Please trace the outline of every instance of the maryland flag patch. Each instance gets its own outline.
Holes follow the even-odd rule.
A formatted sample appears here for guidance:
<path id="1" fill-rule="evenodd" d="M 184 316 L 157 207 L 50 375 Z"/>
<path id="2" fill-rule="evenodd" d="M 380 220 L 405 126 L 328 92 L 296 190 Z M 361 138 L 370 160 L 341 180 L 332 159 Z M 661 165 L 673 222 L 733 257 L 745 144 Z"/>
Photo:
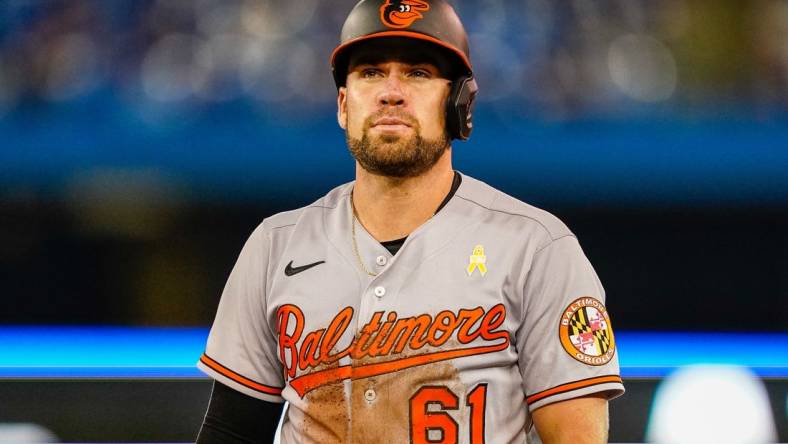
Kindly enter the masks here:
<path id="1" fill-rule="evenodd" d="M 609 362 L 615 354 L 615 342 L 611 323 L 606 309 L 602 303 L 591 297 L 582 297 L 571 303 L 563 312 L 559 327 L 559 336 L 563 347 L 570 356 L 583 363 L 596 366 L 603 365 Z"/>

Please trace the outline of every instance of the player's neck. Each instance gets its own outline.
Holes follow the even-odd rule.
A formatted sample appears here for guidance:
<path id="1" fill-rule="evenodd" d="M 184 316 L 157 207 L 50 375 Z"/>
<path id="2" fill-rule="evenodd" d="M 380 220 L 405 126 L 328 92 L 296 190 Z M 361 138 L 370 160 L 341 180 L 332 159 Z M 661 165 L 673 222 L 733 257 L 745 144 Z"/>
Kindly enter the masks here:
<path id="1" fill-rule="evenodd" d="M 436 210 L 451 189 L 454 174 L 451 162 L 451 153 L 448 149 L 433 167 L 421 176 L 409 178 L 393 178 L 371 174 L 357 165 L 356 170 L 356 181 L 353 194 L 354 203 L 359 221 L 372 236 L 379 241 L 388 241 L 405 237 L 433 216 Z"/>

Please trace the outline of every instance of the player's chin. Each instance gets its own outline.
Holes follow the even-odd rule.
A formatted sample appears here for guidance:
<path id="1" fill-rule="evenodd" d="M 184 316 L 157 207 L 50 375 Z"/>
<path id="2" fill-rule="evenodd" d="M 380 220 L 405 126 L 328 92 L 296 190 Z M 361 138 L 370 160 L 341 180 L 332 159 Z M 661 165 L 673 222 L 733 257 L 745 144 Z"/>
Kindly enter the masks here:
<path id="1" fill-rule="evenodd" d="M 384 153 L 389 153 L 389 155 L 403 151 L 413 144 L 415 137 L 405 137 L 398 135 L 379 135 L 369 134 L 365 140 L 368 142 L 367 149 L 373 152 Z"/>
<path id="2" fill-rule="evenodd" d="M 379 145 L 401 145 L 403 141 L 408 139 L 400 135 L 387 134 L 383 134 L 376 137 L 372 137 L 373 142 Z"/>

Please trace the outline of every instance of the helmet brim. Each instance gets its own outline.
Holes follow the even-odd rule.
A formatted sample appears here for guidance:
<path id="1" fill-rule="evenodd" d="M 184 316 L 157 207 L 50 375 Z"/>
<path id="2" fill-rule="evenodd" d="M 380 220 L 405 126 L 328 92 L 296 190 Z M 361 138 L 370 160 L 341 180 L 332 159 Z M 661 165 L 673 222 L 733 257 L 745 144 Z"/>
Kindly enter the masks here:
<path id="1" fill-rule="evenodd" d="M 338 72 L 343 72 L 343 69 L 338 71 L 335 64 L 342 54 L 350 47 L 362 42 L 374 39 L 397 37 L 402 37 L 415 39 L 429 42 L 447 50 L 458 57 L 468 72 L 472 72 L 472 67 L 470 61 L 464 52 L 453 46 L 443 41 L 425 34 L 411 31 L 386 31 L 360 36 L 345 42 L 335 48 L 330 57 L 330 63 L 337 87 L 344 85 L 344 80 L 337 77 Z"/>

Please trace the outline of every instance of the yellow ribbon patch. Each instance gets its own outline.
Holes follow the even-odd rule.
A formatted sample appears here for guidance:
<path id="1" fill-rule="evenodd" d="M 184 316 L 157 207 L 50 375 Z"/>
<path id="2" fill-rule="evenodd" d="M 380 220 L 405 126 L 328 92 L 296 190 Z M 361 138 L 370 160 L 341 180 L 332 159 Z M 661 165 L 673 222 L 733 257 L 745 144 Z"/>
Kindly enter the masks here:
<path id="1" fill-rule="evenodd" d="M 487 270 L 486 265 L 486 256 L 484 252 L 484 248 L 481 244 L 474 247 L 472 255 L 470 256 L 469 263 L 467 270 L 468 275 L 471 276 L 476 269 L 478 268 L 482 276 L 486 275 Z"/>

